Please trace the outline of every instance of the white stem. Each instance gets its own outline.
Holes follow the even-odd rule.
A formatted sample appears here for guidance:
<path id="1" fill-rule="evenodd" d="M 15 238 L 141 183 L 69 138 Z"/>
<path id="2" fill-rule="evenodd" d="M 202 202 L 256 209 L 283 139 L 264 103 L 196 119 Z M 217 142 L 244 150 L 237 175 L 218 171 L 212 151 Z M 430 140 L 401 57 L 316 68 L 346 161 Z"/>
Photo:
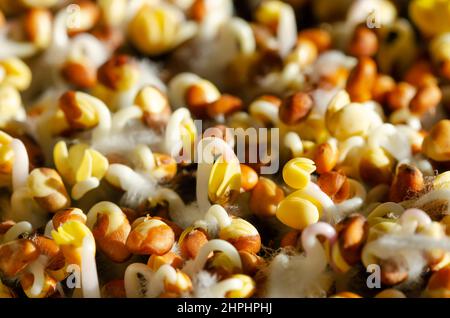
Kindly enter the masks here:
<path id="1" fill-rule="evenodd" d="M 231 224 L 231 219 L 230 217 L 223 207 L 217 204 L 213 204 L 208 210 L 206 214 L 204 219 L 210 224 L 216 224 L 218 225 L 221 230 Z"/>
<path id="2" fill-rule="evenodd" d="M 296 190 L 304 194 L 310 196 L 317 200 L 321 205 L 323 209 L 323 213 L 322 218 L 331 222 L 336 222 L 337 213 L 338 211 L 336 206 L 329 196 L 321 190 L 319 186 L 313 182 L 309 182 L 307 186 L 300 190 Z"/>
<path id="3" fill-rule="evenodd" d="M 249 113 L 255 117 L 261 116 L 270 120 L 271 123 L 276 127 L 279 123 L 278 107 L 271 103 L 267 101 L 263 100 L 255 100 L 249 107 Z"/>
<path id="4" fill-rule="evenodd" d="M 277 34 L 279 51 L 281 56 L 286 56 L 291 50 L 295 45 L 297 38 L 297 27 L 296 23 L 295 14 L 292 7 L 287 4 L 283 4 L 280 14 L 278 24 Z"/>
<path id="5" fill-rule="evenodd" d="M 86 193 L 96 188 L 100 185 L 100 181 L 96 178 L 94 177 L 90 177 L 82 181 L 78 182 L 73 186 L 71 191 L 71 195 L 73 199 L 78 200 L 82 198 Z"/>
<path id="6" fill-rule="evenodd" d="M 123 108 L 118 111 L 113 115 L 112 120 L 112 129 L 115 131 L 122 131 L 125 126 L 130 120 L 137 119 L 141 118 L 143 113 L 141 109 L 134 105 L 129 107 Z"/>
<path id="7" fill-rule="evenodd" d="M 293 132 L 289 132 L 285 135 L 284 140 L 284 144 L 291 152 L 293 157 L 300 157 L 303 153 L 304 152 L 303 143 L 300 137 L 297 133 Z"/>
<path id="8" fill-rule="evenodd" d="M 145 171 L 150 172 L 154 169 L 156 165 L 154 156 L 152 150 L 146 145 L 141 145 L 143 144 L 139 145 L 135 148 L 134 153 L 137 163 L 136 165 L 143 169 Z"/>
<path id="9" fill-rule="evenodd" d="M 201 248 L 195 259 L 190 263 L 187 264 L 182 270 L 191 277 L 195 276 L 199 272 L 203 269 L 208 259 L 211 252 L 218 251 L 225 253 L 236 267 L 240 269 L 242 266 L 241 260 L 238 252 L 234 246 L 228 242 L 224 240 L 218 239 L 213 239 L 204 244 Z"/>
<path id="10" fill-rule="evenodd" d="M 26 187 L 27 180 L 29 172 L 29 161 L 27 152 L 26 148 L 21 140 L 14 138 L 11 142 L 11 147 L 14 153 L 14 161 L 12 169 L 12 176 L 13 192 L 22 187 Z"/>
<path id="11" fill-rule="evenodd" d="M 4 234 L 3 239 L 3 243 L 6 243 L 14 240 L 24 233 L 30 233 L 34 230 L 32 226 L 29 222 L 25 221 L 21 221 L 23 222 L 19 222 L 14 225 Z"/>
<path id="12" fill-rule="evenodd" d="M 107 201 L 101 201 L 92 206 L 90 210 L 88 211 L 86 221 L 86 226 L 88 226 L 88 228 L 92 230 L 94 228 L 96 221 L 97 223 L 98 214 L 102 212 L 108 212 L 110 216 L 111 217 L 113 217 L 113 215 L 117 215 L 121 217 L 123 216 L 123 213 L 119 206 L 111 202 Z M 111 223 L 112 219 L 110 218 L 110 222 L 109 226 L 110 228 L 110 232 L 114 231 L 114 230 Z"/>
<path id="13" fill-rule="evenodd" d="M 28 266 L 28 270 L 33 276 L 33 283 L 29 291 L 31 295 L 35 297 L 39 296 L 43 289 L 45 284 L 45 265 L 48 261 L 48 257 L 44 255 L 40 255 L 38 259 L 37 259 Z"/>
<path id="14" fill-rule="evenodd" d="M 309 226 L 302 232 L 301 239 L 302 245 L 308 259 L 310 259 L 312 263 L 316 264 L 317 268 L 321 271 L 326 268 L 327 262 L 325 252 L 320 242 L 317 237 L 318 235 L 325 236 L 330 243 L 330 246 L 335 240 L 337 235 L 334 227 L 327 223 L 322 222 L 318 222 Z"/>
<path id="15" fill-rule="evenodd" d="M 186 207 L 183 201 L 178 194 L 174 191 L 168 188 L 162 188 L 157 190 L 154 196 L 148 200 L 154 201 L 158 201 L 163 200 L 167 202 L 169 206 L 169 214 L 171 218 L 174 222 L 178 224 L 179 219 L 181 218 L 177 216 L 185 212 Z"/>
<path id="16" fill-rule="evenodd" d="M 173 112 L 168 121 L 166 130 L 165 135 L 164 145 L 166 153 L 170 154 L 173 157 L 178 157 L 179 154 L 183 146 L 183 143 L 181 139 L 181 127 L 183 122 L 187 120 L 192 120 L 189 110 L 186 108 L 180 108 Z"/>
<path id="17" fill-rule="evenodd" d="M 432 223 L 432 221 L 428 214 L 419 209 L 413 208 L 405 211 L 403 213 L 400 217 L 399 221 L 402 226 L 403 230 L 408 233 L 414 233 L 418 227 L 426 227 Z"/>
<path id="18" fill-rule="evenodd" d="M 353 191 L 353 196 L 341 203 L 337 204 L 337 208 L 341 216 L 345 215 L 361 208 L 366 198 L 367 193 L 363 185 L 359 182 L 355 180 L 349 178 L 348 180 L 350 187 Z"/>
<path id="19" fill-rule="evenodd" d="M 83 240 L 82 250 L 81 271 L 81 276 L 83 296 L 85 298 L 100 298 L 100 292 L 97 271 L 95 256 L 95 243 L 94 238 L 89 235 L 86 235 Z"/>
<path id="20" fill-rule="evenodd" d="M 171 265 L 165 264 L 160 267 L 152 276 L 149 283 L 149 287 L 147 291 L 146 296 L 152 298 L 158 297 L 164 290 L 165 281 L 170 283 L 175 284 L 177 280 L 177 274 L 175 270 Z"/>

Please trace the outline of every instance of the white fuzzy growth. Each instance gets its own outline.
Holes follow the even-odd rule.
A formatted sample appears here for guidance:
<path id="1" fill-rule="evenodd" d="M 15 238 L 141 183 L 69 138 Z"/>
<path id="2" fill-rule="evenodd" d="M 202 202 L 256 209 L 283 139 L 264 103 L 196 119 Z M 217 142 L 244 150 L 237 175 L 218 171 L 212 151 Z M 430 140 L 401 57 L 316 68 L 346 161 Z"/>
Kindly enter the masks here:
<path id="1" fill-rule="evenodd" d="M 388 259 L 395 262 L 401 268 L 399 269 L 408 271 L 408 281 L 413 281 L 417 279 L 423 271 L 427 264 L 427 260 L 424 252 L 436 250 L 450 251 L 450 238 L 441 238 L 437 239 L 417 234 L 394 234 L 390 235 L 385 235 L 367 245 L 365 249 L 369 249 L 364 253 L 369 253 L 382 259 Z"/>
<path id="2" fill-rule="evenodd" d="M 307 257 L 303 255 L 288 255 L 282 252 L 275 257 L 270 263 L 267 269 L 268 271 L 264 297 L 275 298 L 294 298 L 317 297 L 325 297 L 333 282 L 333 278 L 329 272 L 318 271 L 316 267 L 312 266 Z"/>
<path id="3" fill-rule="evenodd" d="M 157 182 L 150 175 L 137 172 L 127 166 L 119 164 L 113 164 L 109 166 L 105 179 L 112 181 L 114 184 L 117 179 L 121 189 L 125 191 L 120 203 L 130 207 L 136 207 L 154 193 L 157 187 Z"/>
<path id="4" fill-rule="evenodd" d="M 110 153 L 129 155 L 139 144 L 152 145 L 158 145 L 162 140 L 161 136 L 150 130 L 142 125 L 137 124 L 132 127 L 127 127 L 123 131 L 112 132 L 106 136 L 93 140 L 92 147 L 100 152 L 104 154 L 112 154 Z"/>
<path id="5" fill-rule="evenodd" d="M 193 288 L 193 292 L 190 296 L 196 298 L 210 298 L 212 297 L 211 293 L 211 289 L 216 283 L 217 285 L 218 280 L 217 276 L 206 271 L 202 270 L 192 279 Z"/>

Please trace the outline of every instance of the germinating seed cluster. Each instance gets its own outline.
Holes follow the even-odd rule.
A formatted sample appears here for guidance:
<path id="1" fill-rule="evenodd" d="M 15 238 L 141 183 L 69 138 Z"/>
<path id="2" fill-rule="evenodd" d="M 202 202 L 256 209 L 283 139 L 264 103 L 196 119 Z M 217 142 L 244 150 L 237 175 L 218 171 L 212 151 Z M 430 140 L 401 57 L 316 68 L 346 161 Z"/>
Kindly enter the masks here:
<path id="1" fill-rule="evenodd" d="M 281 1 L 219 0 L 5 0 L 0 2 L 0 297 L 58 298 L 63 297 L 324 297 L 359 298 L 450 297 L 450 119 L 450 0 Z"/>

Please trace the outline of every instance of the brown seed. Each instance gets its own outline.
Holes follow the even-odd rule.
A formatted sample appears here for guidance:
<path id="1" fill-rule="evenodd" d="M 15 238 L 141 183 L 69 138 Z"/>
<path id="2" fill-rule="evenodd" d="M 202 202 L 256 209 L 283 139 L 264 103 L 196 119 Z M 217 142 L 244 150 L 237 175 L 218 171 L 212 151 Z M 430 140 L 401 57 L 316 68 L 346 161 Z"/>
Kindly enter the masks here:
<path id="1" fill-rule="evenodd" d="M 371 92 L 373 88 L 375 81 L 377 73 L 377 66 L 375 62 L 372 58 L 368 57 L 360 57 L 357 64 L 350 73 L 346 86 L 346 89 L 350 96 L 352 101 L 357 102 L 363 102 L 367 101 L 371 99 Z"/>
<path id="2" fill-rule="evenodd" d="M 269 179 L 262 177 L 260 177 L 257 184 L 253 189 L 250 196 L 249 206 L 252 213 L 258 216 L 264 217 L 268 217 L 275 216 L 276 212 L 277 206 L 284 198 L 284 192 L 276 183 Z"/>
<path id="3" fill-rule="evenodd" d="M 395 81 L 394 80 L 391 76 L 382 74 L 378 74 L 375 80 L 374 86 L 373 86 L 371 94 L 372 94 L 372 99 L 376 101 L 381 104 L 385 104 L 390 93 L 395 89 L 396 85 Z"/>
<path id="4" fill-rule="evenodd" d="M 367 26 L 359 25 L 355 30 L 349 46 L 349 53 L 354 56 L 358 57 L 369 56 L 374 56 L 378 49 L 378 39 L 376 33 L 372 30 L 366 27 Z"/>
<path id="5" fill-rule="evenodd" d="M 240 258 L 242 263 L 243 273 L 251 276 L 255 274 L 258 270 L 264 263 L 264 259 L 256 254 L 245 251 L 239 251 Z"/>
<path id="6" fill-rule="evenodd" d="M 92 229 L 92 233 L 100 250 L 113 261 L 118 263 L 126 261 L 130 257 L 130 253 L 126 245 L 127 239 L 131 229 L 131 227 L 125 215 L 123 213 L 123 219 L 120 225 L 112 231 L 109 231 L 110 223 L 110 217 L 113 217 L 106 213 L 99 213 L 96 221 Z"/>
<path id="7" fill-rule="evenodd" d="M 28 187 L 33 198 L 43 209 L 49 212 L 54 213 L 61 209 L 67 208 L 70 205 L 71 201 L 62 179 L 56 170 L 44 167 L 40 168 L 32 169 L 27 181 Z"/>
<path id="8" fill-rule="evenodd" d="M 125 289 L 124 280 L 120 279 L 116 279 L 118 280 L 114 280 L 110 281 L 103 286 L 101 290 L 101 294 L 103 298 L 126 298 L 126 293 Z"/>
<path id="9" fill-rule="evenodd" d="M 416 93 L 416 89 L 410 84 L 405 82 L 401 82 L 396 85 L 394 89 L 388 94 L 387 99 L 388 106 L 391 111 L 394 111 L 400 109 L 407 108 Z"/>
<path id="10" fill-rule="evenodd" d="M 427 157 L 439 162 L 450 161 L 450 120 L 441 120 L 433 126 L 429 133 L 424 139 L 422 146 L 422 151 Z"/>
<path id="11" fill-rule="evenodd" d="M 223 94 L 219 99 L 207 105 L 206 109 L 206 113 L 207 113 L 209 117 L 214 118 L 220 115 L 229 115 L 234 112 L 239 111 L 242 107 L 242 100 L 238 97 L 226 94 Z"/>
<path id="12" fill-rule="evenodd" d="M 15 276 L 23 270 L 27 266 L 33 261 L 37 259 L 40 253 L 36 246 L 29 240 L 25 239 L 20 239 L 0 245 L 0 270 L 7 276 L 11 277 Z"/>
<path id="13" fill-rule="evenodd" d="M 443 76 L 446 80 L 450 79 L 450 60 L 445 60 L 447 61 L 442 62 L 439 69 L 441 76 Z"/>
<path id="14" fill-rule="evenodd" d="M 135 254 L 146 255 L 153 254 L 162 255 L 171 250 L 175 240 L 175 235 L 170 226 L 158 219 L 147 217 L 137 219 L 133 224 L 131 231 L 127 238 L 126 245 L 128 247 L 129 251 Z"/>
<path id="15" fill-rule="evenodd" d="M 306 118 L 313 106 L 313 101 L 311 97 L 307 94 L 303 92 L 298 92 L 291 95 L 284 99 L 279 109 L 279 117 L 282 122 L 288 125 L 293 125 L 297 124 L 301 121 Z"/>
<path id="16" fill-rule="evenodd" d="M 79 88 L 90 88 L 96 85 L 97 79 L 97 73 L 94 67 L 81 62 L 75 61 L 69 61 L 71 60 L 65 62 L 61 69 L 61 73 L 64 79 L 71 84 Z"/>
<path id="17" fill-rule="evenodd" d="M 17 223 L 12 220 L 8 220 L 6 221 L 0 222 L 0 235 L 5 234 L 10 228 L 16 224 Z"/>
<path id="18" fill-rule="evenodd" d="M 364 245 L 368 237 L 369 225 L 366 220 L 365 217 L 359 214 L 353 214 L 337 224 L 336 226 L 336 230 L 338 234 L 338 242 L 341 254 L 344 260 L 350 265 L 354 265 L 360 261 L 361 257 L 361 252 Z"/>
<path id="19" fill-rule="evenodd" d="M 405 81 L 416 87 L 427 85 L 437 85 L 437 78 L 433 75 L 432 66 L 429 61 L 423 60 L 419 60 L 412 65 L 407 72 L 404 77 Z"/>
<path id="20" fill-rule="evenodd" d="M 313 159 L 316 165 L 316 171 L 320 174 L 331 171 L 335 166 L 337 162 L 338 158 L 338 152 L 337 148 L 330 145 L 330 144 L 326 142 L 321 144 L 316 148 Z"/>
<path id="21" fill-rule="evenodd" d="M 68 32 L 71 37 L 82 32 L 88 31 L 88 30 L 92 29 L 99 19 L 100 17 L 100 10 L 96 3 L 88 0 L 77 0 L 74 4 L 78 5 L 80 10 L 76 18 L 78 23 L 74 23 L 74 24 L 68 27 Z"/>
<path id="22" fill-rule="evenodd" d="M 398 284 L 406 280 L 408 276 L 408 272 L 402 268 L 398 264 L 393 262 L 389 260 L 382 260 L 381 262 L 380 260 L 381 272 L 381 282 L 386 285 L 390 286 Z"/>
<path id="23" fill-rule="evenodd" d="M 180 251 L 184 259 L 194 259 L 198 254 L 202 246 L 208 242 L 208 237 L 202 229 L 193 229 L 184 235 L 184 236 L 179 242 Z"/>
<path id="24" fill-rule="evenodd" d="M 175 253 L 171 251 L 169 251 L 169 252 L 163 255 L 151 255 L 148 260 L 147 265 L 148 266 L 155 272 L 163 265 L 167 264 L 177 269 L 181 269 L 185 260 L 182 257 Z"/>
<path id="25" fill-rule="evenodd" d="M 442 93 L 440 89 L 437 85 L 432 84 L 430 85 L 426 85 L 419 87 L 416 94 L 410 103 L 410 108 L 411 112 L 420 116 L 431 110 L 435 109 L 440 102 L 442 98 Z"/>
<path id="26" fill-rule="evenodd" d="M 282 100 L 276 96 L 272 95 L 268 95 L 266 94 L 259 97 L 257 98 L 260 100 L 266 101 L 274 105 L 279 108 L 281 106 L 282 102 Z"/>
<path id="27" fill-rule="evenodd" d="M 450 298 L 450 267 L 445 267 L 435 272 L 430 278 L 426 290 L 427 295 L 434 298 Z"/>
<path id="28" fill-rule="evenodd" d="M 66 208 L 68 209 L 61 210 L 57 212 L 53 215 L 52 221 L 54 229 L 58 229 L 61 225 L 69 221 L 76 221 L 80 222 L 84 224 L 86 223 L 86 216 L 83 212 L 83 211 L 77 208 Z"/>
<path id="29" fill-rule="evenodd" d="M 125 90 L 129 88 L 134 85 L 136 74 L 132 74 L 138 72 L 136 62 L 134 58 L 129 55 L 122 54 L 118 54 L 113 56 L 98 69 L 97 74 L 98 81 L 105 86 L 112 90 Z"/>
<path id="30" fill-rule="evenodd" d="M 394 178 L 390 188 L 389 195 L 389 200 L 395 202 L 400 202 L 417 193 L 421 191 L 424 187 L 424 182 L 422 173 L 417 167 L 407 164 L 402 164 L 397 168 L 397 172 Z"/>
<path id="31" fill-rule="evenodd" d="M 241 174 L 241 186 L 244 190 L 245 191 L 250 191 L 255 187 L 258 182 L 258 175 L 256 171 L 250 167 L 246 165 L 242 164 L 240 164 Z"/>
<path id="32" fill-rule="evenodd" d="M 287 247 L 297 247 L 299 244 L 299 240 L 301 236 L 301 232 L 297 230 L 293 230 L 288 232 L 282 237 L 282 238 L 280 242 L 280 247 L 286 248 Z"/>
<path id="33" fill-rule="evenodd" d="M 207 116 L 206 110 L 208 105 L 207 101 L 206 94 L 201 86 L 197 85 L 191 85 L 186 91 L 185 96 L 185 100 L 188 107 L 190 111 L 195 117 L 202 118 L 206 118 Z"/>
<path id="34" fill-rule="evenodd" d="M 315 45 L 320 53 L 329 49 L 330 48 L 332 43 L 330 33 L 322 29 L 318 28 L 309 28 L 311 29 L 306 29 L 299 32 L 298 37 L 299 41 L 301 39 L 306 39 L 312 41 Z"/>
<path id="35" fill-rule="evenodd" d="M 46 9 L 42 8 L 31 8 L 26 12 L 24 19 L 24 27 L 25 37 L 32 42 L 40 48 L 44 48 L 48 46 L 51 40 L 52 24 L 52 15 L 50 11 Z M 0 23 L 1 26 L 1 20 Z"/>
<path id="36" fill-rule="evenodd" d="M 203 20 L 207 13 L 205 1 L 203 0 L 195 0 L 191 6 L 189 10 L 189 16 L 194 20 L 198 22 L 204 21 Z"/>
<path id="37" fill-rule="evenodd" d="M 336 203 L 340 203 L 348 198 L 350 194 L 350 185 L 346 176 L 339 172 L 332 171 L 321 174 L 318 179 L 317 183 L 321 189 L 323 191 Z"/>

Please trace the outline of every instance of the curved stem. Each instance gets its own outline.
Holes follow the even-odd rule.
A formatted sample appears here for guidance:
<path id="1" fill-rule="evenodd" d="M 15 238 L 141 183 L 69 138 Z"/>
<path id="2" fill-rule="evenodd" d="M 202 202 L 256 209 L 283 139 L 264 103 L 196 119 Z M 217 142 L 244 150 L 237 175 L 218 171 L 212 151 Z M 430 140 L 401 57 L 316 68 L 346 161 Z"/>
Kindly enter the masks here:
<path id="1" fill-rule="evenodd" d="M 191 263 L 187 263 L 183 269 L 183 272 L 187 273 L 191 277 L 195 276 L 197 273 L 203 269 L 209 257 L 210 253 L 216 251 L 220 251 L 226 254 L 234 265 L 238 268 L 242 268 L 241 260 L 238 252 L 234 246 L 228 242 L 223 240 L 217 239 L 213 239 L 204 244 L 195 258 Z"/>
<path id="2" fill-rule="evenodd" d="M 230 217 L 223 207 L 217 204 L 213 204 L 208 210 L 206 214 L 204 219 L 209 223 L 212 224 L 216 224 L 218 225 L 220 229 L 224 228 L 231 224 L 231 219 Z"/>
<path id="3" fill-rule="evenodd" d="M 4 234 L 3 239 L 3 243 L 9 242 L 14 240 L 24 233 L 30 233 L 34 230 L 32 226 L 29 222 L 25 221 L 21 221 L 23 222 L 19 222 L 14 225 Z"/>
<path id="4" fill-rule="evenodd" d="M 305 188 L 296 191 L 308 196 L 312 197 L 318 201 L 321 205 L 323 209 L 323 213 L 322 218 L 331 222 L 336 222 L 337 212 L 337 207 L 328 195 L 322 191 L 318 185 L 312 182 L 308 182 L 308 184 Z"/>
<path id="5" fill-rule="evenodd" d="M 323 248 L 320 242 L 317 238 L 318 235 L 325 236 L 331 245 L 336 240 L 337 234 L 335 229 L 330 224 L 322 222 L 318 222 L 309 226 L 302 232 L 301 239 L 302 245 L 308 259 L 310 259 L 312 264 L 316 264 L 317 268 L 322 270 L 326 268 L 327 263 L 327 259 Z"/>
<path id="6" fill-rule="evenodd" d="M 31 295 L 35 296 L 35 297 L 39 296 L 42 291 L 44 287 L 45 281 L 45 264 L 46 264 L 48 260 L 47 256 L 43 255 L 40 255 L 38 259 L 37 259 L 28 266 L 28 270 L 33 276 L 33 283 L 29 291 Z"/>
<path id="7" fill-rule="evenodd" d="M 348 178 L 348 182 L 350 183 L 351 190 L 352 188 L 355 194 L 350 198 L 341 203 L 337 204 L 337 209 L 339 212 L 340 216 L 342 216 L 361 208 L 366 198 L 367 193 L 363 185 L 359 182 L 353 179 Z"/>
<path id="8" fill-rule="evenodd" d="M 96 178 L 94 177 L 90 177 L 82 181 L 78 182 L 73 186 L 71 191 L 71 195 L 73 199 L 78 200 L 82 198 L 86 193 L 96 188 L 100 185 L 100 181 Z"/>
<path id="9" fill-rule="evenodd" d="M 141 109 L 134 105 L 132 106 L 123 108 L 116 112 L 112 117 L 112 129 L 115 131 L 121 131 L 130 120 L 137 119 L 141 118 L 143 113 Z"/>
<path id="10" fill-rule="evenodd" d="M 289 148 L 291 152 L 293 157 L 300 157 L 303 153 L 304 149 L 303 147 L 303 143 L 300 137 L 297 133 L 293 132 L 288 132 L 284 137 L 284 145 L 288 148 Z"/>
<path id="11" fill-rule="evenodd" d="M 166 281 L 170 283 L 175 284 L 177 279 L 177 274 L 175 270 L 171 265 L 165 264 L 160 267 L 152 276 L 149 283 L 149 287 L 147 291 L 146 296 L 152 298 L 157 297 L 165 290 L 164 286 Z"/>
<path id="12" fill-rule="evenodd" d="M 188 120 L 192 120 L 190 113 L 188 109 L 183 107 L 178 109 L 174 112 L 173 112 L 168 121 L 166 130 L 164 143 L 165 151 L 173 157 L 175 158 L 179 156 L 179 154 L 183 147 L 183 143 L 180 137 L 181 135 L 181 128 L 183 121 Z"/>
<path id="13" fill-rule="evenodd" d="M 414 233 L 418 227 L 425 227 L 431 224 L 432 221 L 428 214 L 419 209 L 413 208 L 405 211 L 403 213 L 400 217 L 399 221 L 402 226 L 402 230 L 408 233 Z"/>
<path id="14" fill-rule="evenodd" d="M 156 165 L 154 156 L 152 150 L 146 145 L 140 144 L 135 148 L 134 153 L 137 162 L 136 165 L 143 169 L 145 171 L 151 172 L 155 167 Z"/>

